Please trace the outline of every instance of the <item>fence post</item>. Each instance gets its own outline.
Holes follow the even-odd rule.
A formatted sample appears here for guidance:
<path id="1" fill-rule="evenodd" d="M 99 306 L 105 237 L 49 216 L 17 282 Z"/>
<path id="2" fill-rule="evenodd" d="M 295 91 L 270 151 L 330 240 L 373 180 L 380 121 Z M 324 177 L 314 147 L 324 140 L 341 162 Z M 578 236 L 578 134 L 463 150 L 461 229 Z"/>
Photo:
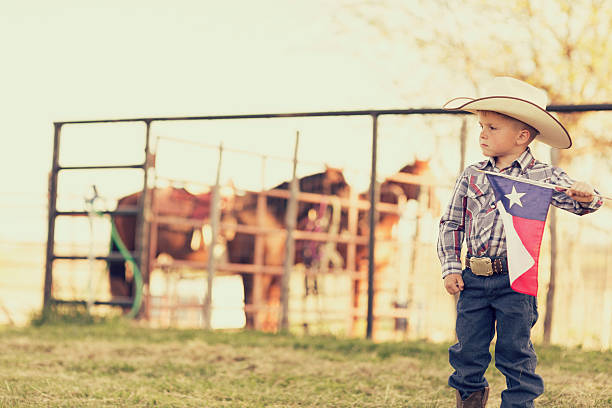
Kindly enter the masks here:
<path id="1" fill-rule="evenodd" d="M 551 206 L 549 217 L 549 227 L 551 235 L 550 240 L 550 277 L 546 300 L 546 306 L 543 332 L 543 344 L 550 344 L 552 328 L 552 323 L 554 308 L 554 303 L 557 266 L 556 258 L 557 256 L 557 227 L 556 208 Z M 557 165 L 559 157 L 559 151 L 553 148 L 551 150 L 551 165 Z"/>
<path id="2" fill-rule="evenodd" d="M 460 133 L 460 158 L 459 175 L 461 175 L 465 167 L 466 146 L 467 132 L 467 121 L 465 117 L 462 119 L 462 123 Z"/>
<path id="3" fill-rule="evenodd" d="M 213 188 L 212 194 L 211 213 L 210 217 L 211 223 L 211 239 L 208 256 L 207 279 L 207 292 L 204 303 L 204 327 L 207 331 L 211 329 L 212 299 L 213 281 L 215 273 L 216 261 L 214 253 L 217 241 L 217 237 L 220 218 L 220 206 L 219 202 L 220 198 L 220 190 L 219 186 L 220 182 L 220 177 L 222 162 L 223 146 L 222 143 L 219 147 L 219 156 L 217 169 L 215 186 Z"/>
<path id="4" fill-rule="evenodd" d="M 377 159 L 377 138 L 378 114 L 372 114 L 373 123 L 372 144 L 371 174 L 370 187 L 369 231 L 369 243 L 368 266 L 368 293 L 367 316 L 366 338 L 371 340 L 373 329 L 374 285 L 375 256 L 374 252 L 375 248 L 375 230 L 377 218 L 376 203 L 377 205 L 377 183 L 376 179 Z"/>
<path id="5" fill-rule="evenodd" d="M 56 214 L 57 191 L 59 164 L 59 158 L 60 138 L 62 123 L 54 123 L 54 144 L 51 171 L 49 177 L 49 185 L 48 224 L 48 234 L 46 256 L 46 261 L 43 300 L 43 310 L 46 311 L 50 305 L 52 298 L 52 286 L 53 278 L 52 271 L 54 252 L 54 237 Z"/>
<path id="6" fill-rule="evenodd" d="M 143 288 L 140 289 L 146 293 L 145 298 L 145 304 L 144 313 L 141 309 L 137 314 L 144 314 L 147 319 L 150 313 L 150 298 L 148 290 L 144 291 L 144 287 L 148 288 L 150 276 L 150 255 L 149 251 L 151 207 L 151 201 L 149 185 L 149 170 L 152 164 L 152 157 L 150 151 L 150 137 L 151 121 L 145 119 L 145 158 L 143 172 L 143 187 L 141 195 L 138 202 L 139 215 L 137 219 L 135 246 L 135 251 L 138 257 L 138 266 L 141 272 Z M 135 285 L 132 296 L 135 301 L 138 289 Z M 133 284 L 136 285 L 136 280 Z"/>
<path id="7" fill-rule="evenodd" d="M 263 277 L 261 272 L 251 274 L 252 286 L 251 311 L 244 313 L 248 323 L 250 319 L 253 323 L 253 327 L 257 330 L 261 330 L 261 319 L 259 319 L 261 310 L 263 288 L 262 279 Z M 264 222 L 267 212 L 267 196 L 264 192 L 265 188 L 265 176 L 267 157 L 263 155 L 262 159 L 261 178 L 261 186 L 260 190 L 257 194 L 257 207 L 256 211 L 257 227 L 264 228 L 265 224 Z M 255 265 L 263 269 L 265 265 L 265 235 L 259 232 L 254 235 L 254 254 L 253 259 Z M 246 301 L 245 297 L 245 311 L 247 308 Z"/>
<path id="8" fill-rule="evenodd" d="M 357 265 L 357 244 L 355 240 L 359 237 L 359 208 L 358 210 L 359 194 L 355 189 L 351 187 L 350 196 L 350 203 L 348 211 L 348 229 L 351 239 L 347 246 L 347 259 L 346 268 L 349 272 L 350 280 L 350 289 L 352 293 L 351 306 L 347 324 L 347 333 L 354 336 L 355 327 L 358 320 L 357 313 L 357 309 L 359 294 L 357 290 L 359 282 L 361 278 L 358 271 L 359 265 Z"/>
<path id="9" fill-rule="evenodd" d="M 460 133 L 460 162 L 458 174 L 459 178 L 463 172 L 465 168 L 466 149 L 467 131 L 467 122 L 465 116 L 462 120 L 462 123 Z M 456 293 L 452 296 L 454 297 L 455 311 L 456 311 L 457 304 L 459 299 L 459 293 Z"/>
<path id="10" fill-rule="evenodd" d="M 281 302 L 280 331 L 288 331 L 289 327 L 289 286 L 290 274 L 293 267 L 295 255 L 295 249 L 294 232 L 296 228 L 297 218 L 297 196 L 300 192 L 296 175 L 299 140 L 299 130 L 296 134 L 293 162 L 292 179 L 290 185 L 290 193 L 286 216 L 287 240 L 286 239 L 284 267 L 281 284 Z"/>
<path id="11" fill-rule="evenodd" d="M 146 319 L 150 319 L 151 315 L 152 302 L 152 298 L 150 290 L 150 275 L 153 269 L 158 266 L 156 260 L 158 236 L 159 232 L 159 224 L 158 222 L 159 210 L 157 186 L 157 182 L 155 181 L 149 195 L 150 220 L 149 224 L 148 245 L 148 250 L 147 259 L 149 260 L 148 269 L 149 275 L 147 278 L 146 285 L 147 289 L 144 295 L 145 297 L 145 313 Z M 161 267 L 165 270 L 165 266 Z M 170 271 L 164 271 L 168 273 Z"/>
<path id="12" fill-rule="evenodd" d="M 603 298 L 604 303 L 602 320 L 601 347 L 602 350 L 610 350 L 612 346 L 611 338 L 612 336 L 612 285 L 610 282 L 610 261 L 612 261 L 609 248 L 606 251 L 604 264 L 605 266 L 605 281 L 603 285 L 604 289 Z"/>

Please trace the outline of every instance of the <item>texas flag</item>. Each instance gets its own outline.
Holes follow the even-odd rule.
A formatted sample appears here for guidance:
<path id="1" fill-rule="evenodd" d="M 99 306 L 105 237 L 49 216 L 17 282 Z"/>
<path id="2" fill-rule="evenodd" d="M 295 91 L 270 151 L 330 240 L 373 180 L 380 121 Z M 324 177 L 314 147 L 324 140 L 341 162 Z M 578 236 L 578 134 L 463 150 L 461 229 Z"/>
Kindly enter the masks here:
<path id="1" fill-rule="evenodd" d="M 533 296 L 537 296 L 538 282 L 538 262 L 541 243 L 553 190 L 524 182 L 518 179 L 503 175 L 493 175 L 489 173 L 487 176 L 495 194 L 496 206 L 501 216 L 506 236 L 508 268 L 511 287 L 515 291 Z"/>

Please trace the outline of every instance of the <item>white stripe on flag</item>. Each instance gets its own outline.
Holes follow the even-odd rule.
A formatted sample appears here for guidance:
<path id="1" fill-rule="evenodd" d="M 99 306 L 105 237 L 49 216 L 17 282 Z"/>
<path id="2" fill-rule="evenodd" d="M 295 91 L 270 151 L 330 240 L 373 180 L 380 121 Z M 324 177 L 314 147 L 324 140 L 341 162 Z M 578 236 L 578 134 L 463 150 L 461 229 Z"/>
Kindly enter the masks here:
<path id="1" fill-rule="evenodd" d="M 518 278 L 535 264 L 535 261 L 523 244 L 514 227 L 512 215 L 506 212 L 505 208 L 501 200 L 495 203 L 500 214 L 506 235 L 507 256 L 509 276 L 511 285 Z"/>

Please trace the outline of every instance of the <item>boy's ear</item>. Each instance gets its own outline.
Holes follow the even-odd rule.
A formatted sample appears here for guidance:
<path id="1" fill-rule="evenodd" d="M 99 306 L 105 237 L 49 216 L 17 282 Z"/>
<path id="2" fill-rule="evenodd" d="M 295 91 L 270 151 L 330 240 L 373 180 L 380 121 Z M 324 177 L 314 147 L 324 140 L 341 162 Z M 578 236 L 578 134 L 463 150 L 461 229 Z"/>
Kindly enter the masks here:
<path id="1" fill-rule="evenodd" d="M 522 129 L 517 136 L 516 140 L 517 144 L 528 144 L 530 141 L 531 136 L 529 131 L 526 129 Z"/>

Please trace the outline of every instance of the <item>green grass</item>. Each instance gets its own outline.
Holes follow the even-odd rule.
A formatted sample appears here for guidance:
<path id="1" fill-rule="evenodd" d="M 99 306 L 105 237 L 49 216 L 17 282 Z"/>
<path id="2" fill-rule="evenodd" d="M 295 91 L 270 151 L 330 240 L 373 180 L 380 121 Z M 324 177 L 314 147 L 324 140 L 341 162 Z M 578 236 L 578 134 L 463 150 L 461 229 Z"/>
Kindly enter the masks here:
<path id="1" fill-rule="evenodd" d="M 265 334 L 258 332 L 208 332 L 199 330 L 151 329 L 118 320 L 92 322 L 76 319 L 78 324 L 67 324 L 65 319 L 48 319 L 26 328 L 0 327 L 0 406 L 98 407 L 113 406 L 214 407 L 454 407 L 454 395 L 445 383 L 451 370 L 447 360 L 447 344 L 433 344 L 425 342 L 375 343 L 364 340 Z M 546 393 L 538 399 L 539 407 L 612 407 L 612 353 L 550 347 L 536 347 L 541 360 L 537 371 L 544 377 L 547 387 Z M 504 378 L 492 366 L 487 376 L 493 388 L 489 406 L 498 406 L 504 385 Z"/>

